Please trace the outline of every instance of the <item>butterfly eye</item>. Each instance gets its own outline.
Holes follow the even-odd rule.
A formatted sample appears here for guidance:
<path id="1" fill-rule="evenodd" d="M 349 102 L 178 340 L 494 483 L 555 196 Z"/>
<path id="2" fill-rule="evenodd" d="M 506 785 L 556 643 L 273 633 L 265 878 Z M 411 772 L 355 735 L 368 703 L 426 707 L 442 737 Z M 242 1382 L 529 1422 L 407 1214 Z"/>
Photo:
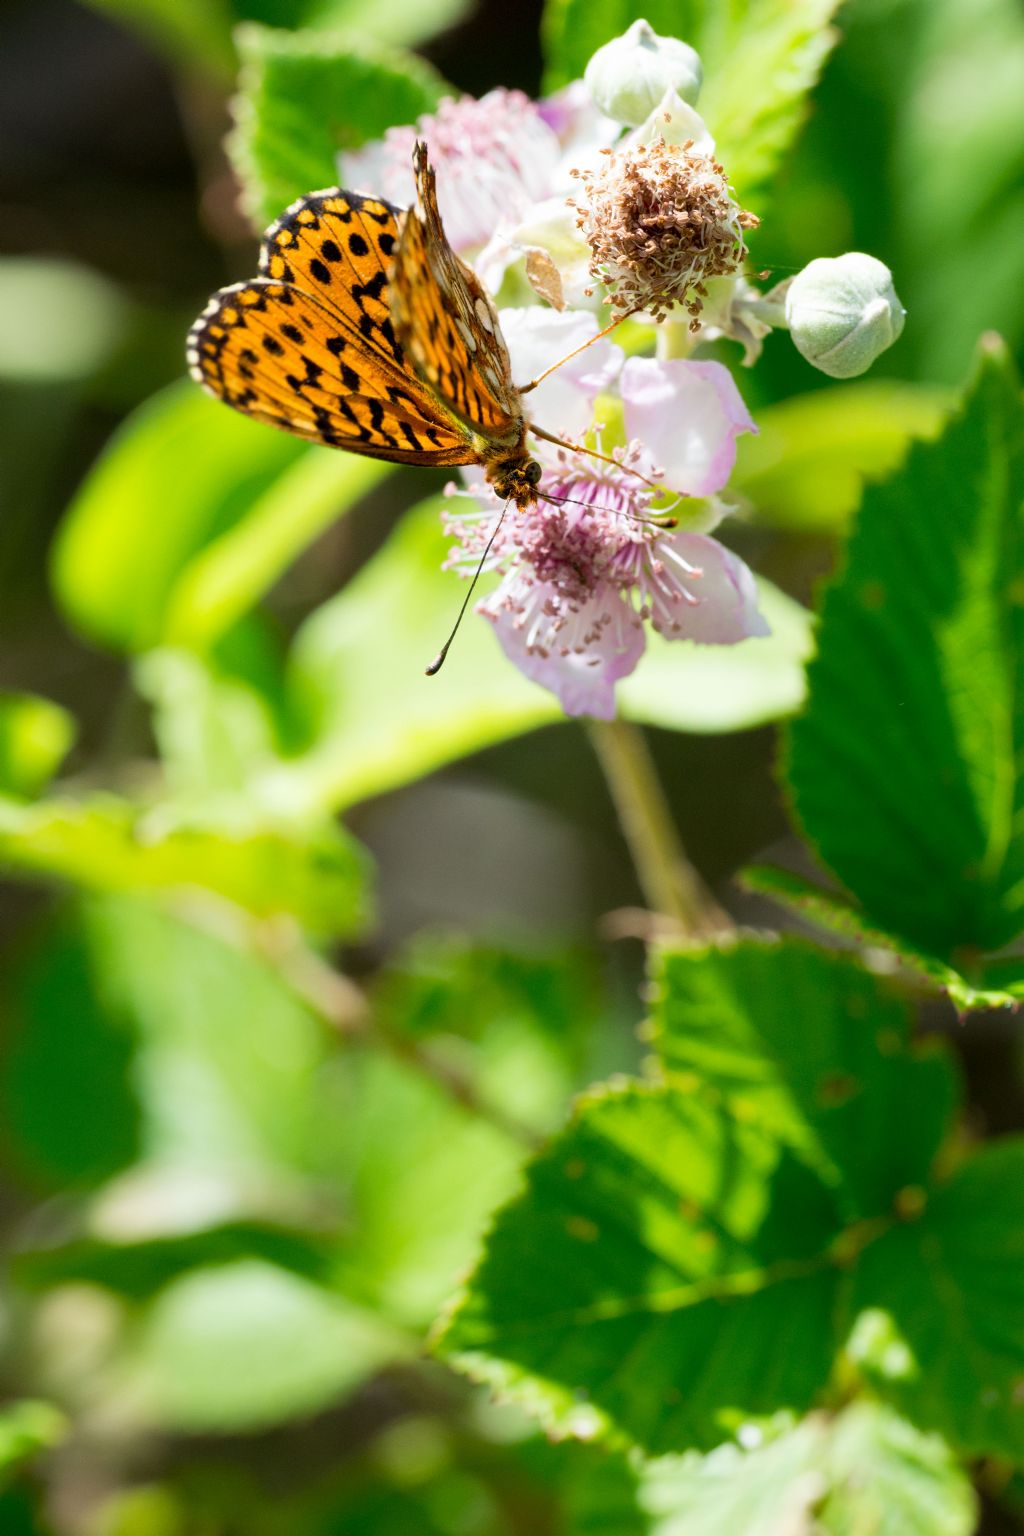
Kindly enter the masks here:
<path id="1" fill-rule="evenodd" d="M 543 473 L 541 464 L 534 460 L 529 460 L 524 469 L 524 477 L 528 484 L 535 487 L 540 481 Z"/>

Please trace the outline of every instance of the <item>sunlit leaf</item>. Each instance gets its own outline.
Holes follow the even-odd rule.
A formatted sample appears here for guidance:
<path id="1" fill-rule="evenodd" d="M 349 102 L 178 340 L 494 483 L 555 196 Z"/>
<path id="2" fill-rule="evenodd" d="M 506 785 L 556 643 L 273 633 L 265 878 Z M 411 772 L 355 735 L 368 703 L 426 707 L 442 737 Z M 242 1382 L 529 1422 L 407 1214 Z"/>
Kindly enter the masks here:
<path id="1" fill-rule="evenodd" d="M 1024 1265 L 1024 1139 L 1017 1136 L 982 1148 L 944 1185 L 932 1192 L 921 1220 L 895 1227 L 863 1254 L 853 1298 L 854 1311 L 863 1314 L 850 1346 L 860 1369 L 918 1425 L 940 1431 L 963 1455 L 998 1455 L 1019 1463 L 1024 1457 Z"/>
<path id="2" fill-rule="evenodd" d="M 855 959 L 792 941 L 749 941 L 695 955 L 690 951 L 665 951 L 655 960 L 653 1016 L 657 1049 L 671 1079 L 680 1073 L 712 1086 L 737 1107 L 793 1145 L 833 1190 L 845 1220 L 853 1220 L 885 1210 L 894 1190 L 925 1182 L 950 1120 L 957 1093 L 946 1057 L 914 1044 L 910 1037 L 911 1001 L 905 992 L 864 970 Z"/>
<path id="3" fill-rule="evenodd" d="M 38 1453 L 60 1443 L 67 1432 L 67 1421 L 57 1407 L 45 1401 L 22 1400 L 6 1404 L 0 1411 L 0 1489 L 17 1468 Z"/>
<path id="4" fill-rule="evenodd" d="M 838 532 L 859 503 L 865 482 L 883 478 L 898 467 L 914 438 L 934 438 L 940 429 L 948 402 L 945 392 L 888 381 L 870 380 L 831 388 L 764 407 L 757 414 L 759 435 L 748 434 L 739 439 L 737 465 L 729 487 L 750 500 L 757 522 L 789 529 Z"/>
<path id="5" fill-rule="evenodd" d="M 294 993 L 287 954 L 245 952 L 137 900 L 91 901 L 82 912 L 82 964 L 97 977 L 93 991 L 133 1052 L 132 1078 L 143 1157 L 91 1198 L 83 1230 L 61 1249 L 32 1253 L 21 1262 L 26 1279 L 87 1278 L 129 1295 L 149 1295 L 157 1284 L 194 1267 L 255 1257 L 327 1283 L 399 1328 L 423 1329 L 473 1257 L 489 1213 L 512 1189 L 523 1149 L 507 1135 L 460 1105 L 402 1049 L 382 1050 L 369 1020 L 364 1035 L 356 1015 L 346 1042 Z M 50 1073 L 59 1030 L 77 1018 L 74 985 L 63 986 L 54 971 Z M 127 1118 L 99 1085 L 84 1106 L 123 1130 Z M 38 1119 L 50 1105 L 40 1069 L 33 1105 Z M 64 1132 L 44 1124 L 51 1140 Z"/>
<path id="6" fill-rule="evenodd" d="M 810 922 L 839 937 L 880 951 L 890 950 L 892 958 L 949 995 L 951 1002 L 962 1011 L 1015 1006 L 1024 995 L 1024 957 L 980 960 L 973 966 L 971 980 L 950 965 L 866 923 L 863 913 L 848 897 L 827 890 L 787 871 L 769 866 L 754 866 L 744 870 L 738 880 L 745 888 L 767 895 Z"/>
<path id="7" fill-rule="evenodd" d="M 664 1084 L 621 1083 L 587 1096 L 569 1128 L 528 1168 L 526 1192 L 498 1216 L 479 1267 L 441 1335 L 440 1348 L 458 1367 L 512 1395 L 560 1432 L 625 1436 L 652 1451 L 717 1444 L 746 1416 L 808 1408 L 825 1384 L 847 1323 L 844 1274 L 874 1237 L 892 1227 L 897 1209 L 920 1209 L 922 1195 L 907 1193 L 906 1181 L 926 1178 L 950 1108 L 943 1070 L 906 1055 L 908 1011 L 849 960 L 837 961 L 799 945 L 783 947 L 785 974 L 773 979 L 771 947 L 740 945 L 721 952 L 669 954 L 659 976 L 658 1003 L 668 1074 Z M 914 1104 L 938 1088 L 938 1106 L 914 1117 Z M 809 1035 L 786 1038 L 791 1008 Z M 811 1047 L 814 1021 L 821 1021 L 825 1043 Z"/>
<path id="8" fill-rule="evenodd" d="M 334 827 L 309 834 L 244 826 L 162 826 L 158 811 L 146 812 L 113 796 L 99 795 L 87 800 L 48 800 L 29 806 L 0 799 L 0 864 L 22 875 L 58 879 L 91 891 L 189 895 L 203 892 L 224 898 L 257 917 L 292 915 L 311 932 L 325 935 L 357 932 L 367 919 L 365 896 L 366 862 L 355 844 Z"/>
<path id="9" fill-rule="evenodd" d="M 236 34 L 243 65 L 240 94 L 235 107 L 237 128 L 231 143 L 233 159 L 253 222 L 262 229 L 296 198 L 312 190 L 339 184 L 338 153 L 379 137 L 392 125 L 410 123 L 437 104 L 445 88 L 442 80 L 424 61 L 409 53 L 382 48 L 356 33 L 305 31 L 287 33 L 249 23 Z"/>
<path id="10" fill-rule="evenodd" d="M 303 443 L 285 433 L 271 431 L 212 400 L 190 381 L 172 386 L 142 406 L 115 435 L 71 504 L 54 550 L 54 583 L 67 614 L 89 637 L 124 650 L 142 650 L 168 640 L 200 645 L 223 633 L 259 599 L 297 555 L 338 516 L 388 473 L 388 466 Z"/>
<path id="11" fill-rule="evenodd" d="M 804 1529 L 828 1536 L 968 1536 L 975 1529 L 976 1503 L 970 1482 L 941 1438 L 922 1434 L 886 1407 L 859 1402 L 830 1420 L 814 1416 L 747 1452 L 729 1444 L 704 1457 L 673 1458 L 651 1464 L 643 1480 L 639 1499 L 652 1518 L 648 1536 L 778 1536 Z M 762 1438 L 751 1425 L 747 1434 Z"/>
<path id="12" fill-rule="evenodd" d="M 429 1042 L 429 1048 L 471 1073 L 482 1098 L 521 1124 L 540 1132 L 560 1123 L 571 1091 L 578 1086 L 587 1052 L 604 1021 L 594 968 L 581 952 L 563 949 L 487 944 L 431 931 L 422 935 L 385 969 L 371 995 L 375 1013 L 387 1026 L 409 1040 Z"/>
<path id="13" fill-rule="evenodd" d="M 704 0 L 547 0 L 544 19 L 548 88 L 554 88 L 582 75 L 592 52 L 643 16 L 659 34 L 682 38 L 701 53 L 705 83 L 698 105 L 717 140 L 717 150 L 742 196 L 760 192 L 803 119 L 806 99 L 835 39 L 829 25 L 839 0 L 741 0 L 726 7 Z"/>
<path id="14" fill-rule="evenodd" d="M 235 22 L 250 20 L 273 22 L 276 27 L 344 27 L 373 36 L 377 41 L 410 45 L 420 42 L 460 20 L 469 8 L 472 0 L 268 0 L 167 0 L 87 0 L 91 4 L 138 30 L 176 63 L 207 73 L 222 81 L 230 79 L 236 61 L 231 29 Z"/>
<path id="15" fill-rule="evenodd" d="M 210 73 L 225 83 L 230 78 L 234 62 L 234 53 L 231 40 L 232 10 L 231 0 L 89 0 L 90 4 L 120 21 L 137 28 L 148 40 L 167 52 L 172 60 Z"/>
<path id="16" fill-rule="evenodd" d="M 1020 772 L 1024 727 L 1018 674 L 1024 649 L 1024 543 L 1021 536 L 1024 495 L 1024 422 L 1017 382 L 1001 348 L 993 341 L 982 352 L 977 376 L 963 410 L 936 444 L 916 446 L 896 478 L 868 491 L 850 543 L 847 565 L 826 593 L 818 659 L 812 664 L 809 707 L 790 729 L 789 777 L 799 817 L 822 857 L 863 906 L 868 923 L 961 970 L 972 952 L 1000 949 L 1024 927 L 1024 841 L 1018 836 L 1024 785 Z"/>
<path id="17" fill-rule="evenodd" d="M 42 792 L 75 741 L 77 726 L 69 712 L 49 700 L 30 694 L 0 693 L 0 795 L 30 798 Z"/>
<path id="18" fill-rule="evenodd" d="M 144 1407 L 162 1424 L 186 1431 L 254 1429 L 318 1409 L 346 1394 L 395 1353 L 395 1334 L 374 1317 L 294 1274 L 254 1259 L 196 1270 L 170 1284 L 155 1300 L 144 1322 L 133 1365 Z"/>
<path id="19" fill-rule="evenodd" d="M 548 1426 L 564 1433 L 625 1435 L 654 1452 L 716 1444 L 729 1434 L 734 1416 L 806 1408 L 824 1383 L 839 1343 L 841 1279 L 828 1254 L 842 1227 L 827 1189 L 766 1130 L 693 1093 L 636 1084 L 589 1094 L 570 1127 L 528 1168 L 526 1193 L 499 1214 L 471 1283 L 440 1338 L 440 1350 L 459 1368 L 521 1402 Z"/>

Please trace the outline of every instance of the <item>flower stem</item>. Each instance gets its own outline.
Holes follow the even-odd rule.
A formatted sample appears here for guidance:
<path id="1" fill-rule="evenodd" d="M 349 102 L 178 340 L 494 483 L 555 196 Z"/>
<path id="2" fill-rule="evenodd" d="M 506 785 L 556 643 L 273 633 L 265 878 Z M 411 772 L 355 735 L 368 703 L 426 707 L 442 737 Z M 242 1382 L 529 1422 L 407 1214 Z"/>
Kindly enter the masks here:
<path id="1" fill-rule="evenodd" d="M 652 910 L 675 921 L 688 939 L 701 940 L 730 931 L 733 925 L 685 854 L 642 730 L 632 724 L 618 719 L 590 723 L 591 739 L 606 778 L 646 902 Z"/>
<path id="2" fill-rule="evenodd" d="M 670 315 L 660 322 L 656 328 L 655 337 L 656 355 L 659 360 L 682 359 L 689 357 L 697 343 L 697 338 L 690 329 L 689 316 L 684 312 L 682 318 Z"/>

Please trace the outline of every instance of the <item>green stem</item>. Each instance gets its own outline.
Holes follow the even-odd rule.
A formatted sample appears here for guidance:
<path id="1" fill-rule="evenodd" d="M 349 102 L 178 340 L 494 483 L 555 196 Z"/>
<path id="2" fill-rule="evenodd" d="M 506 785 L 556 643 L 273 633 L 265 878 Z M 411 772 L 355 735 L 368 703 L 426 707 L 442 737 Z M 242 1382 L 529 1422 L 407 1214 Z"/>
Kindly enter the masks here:
<path id="1" fill-rule="evenodd" d="M 656 355 L 659 360 L 682 359 L 688 358 L 697 344 L 698 338 L 689 328 L 689 317 L 684 311 L 681 317 L 670 315 L 657 326 L 655 334 L 656 340 Z"/>
<path id="2" fill-rule="evenodd" d="M 675 921 L 688 939 L 702 940 L 730 931 L 733 925 L 687 857 L 678 834 L 643 733 L 639 728 L 620 719 L 607 722 L 591 722 L 590 736 L 605 775 L 644 896 L 650 909 Z"/>

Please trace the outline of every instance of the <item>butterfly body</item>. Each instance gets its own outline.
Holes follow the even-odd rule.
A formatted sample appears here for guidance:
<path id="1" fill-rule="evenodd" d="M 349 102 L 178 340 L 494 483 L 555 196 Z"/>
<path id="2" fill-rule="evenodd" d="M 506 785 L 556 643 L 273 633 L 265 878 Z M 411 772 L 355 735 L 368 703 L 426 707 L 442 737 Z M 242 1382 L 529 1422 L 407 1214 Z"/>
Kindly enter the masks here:
<path id="1" fill-rule="evenodd" d="M 482 285 L 450 248 L 437 209 L 434 175 L 424 145 L 416 146 L 417 207 L 406 212 L 376 197 L 335 189 L 311 193 L 294 203 L 265 233 L 257 278 L 219 290 L 189 333 L 188 360 L 193 376 L 213 395 L 247 415 L 311 440 L 394 462 L 440 466 L 479 465 L 499 496 L 526 507 L 536 500 L 541 470 L 525 446 L 528 427 L 496 313 Z"/>

